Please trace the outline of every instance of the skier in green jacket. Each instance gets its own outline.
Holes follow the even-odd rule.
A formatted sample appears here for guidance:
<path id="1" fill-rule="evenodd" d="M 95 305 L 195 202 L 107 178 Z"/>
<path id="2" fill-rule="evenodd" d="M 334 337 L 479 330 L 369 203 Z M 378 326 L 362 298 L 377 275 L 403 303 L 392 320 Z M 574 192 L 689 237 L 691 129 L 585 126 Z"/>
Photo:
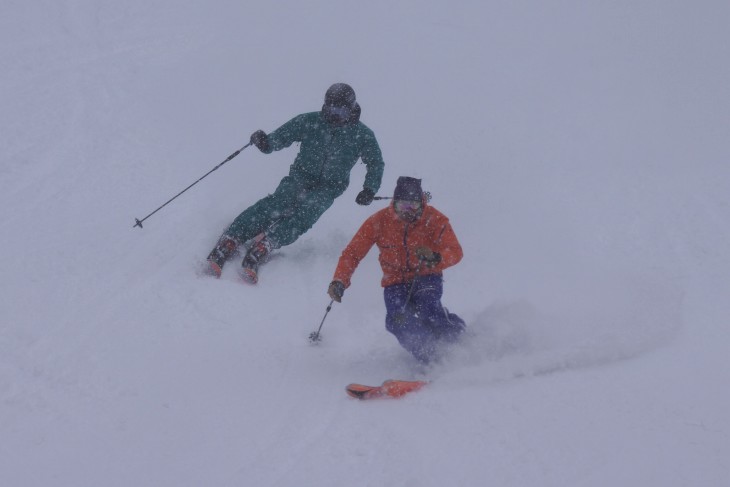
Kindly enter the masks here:
<path id="1" fill-rule="evenodd" d="M 295 142 L 300 142 L 299 152 L 289 170 L 289 175 L 283 178 L 274 193 L 265 197 L 241 213 L 223 234 L 207 259 L 209 272 L 219 278 L 225 261 L 235 254 L 240 246 L 250 241 L 242 265 L 242 277 L 252 283 L 258 282 L 258 266 L 266 260 L 272 250 L 291 244 L 307 231 L 347 188 L 351 170 L 360 158 L 367 167 L 363 188 L 357 196 L 356 203 L 369 206 L 380 186 L 385 164 L 374 132 L 359 120 L 361 111 L 353 89 L 345 83 L 336 83 L 327 90 L 321 111 L 298 115 L 268 135 L 262 129 L 252 133 L 250 141 L 262 152 L 268 154 L 288 147 Z"/>

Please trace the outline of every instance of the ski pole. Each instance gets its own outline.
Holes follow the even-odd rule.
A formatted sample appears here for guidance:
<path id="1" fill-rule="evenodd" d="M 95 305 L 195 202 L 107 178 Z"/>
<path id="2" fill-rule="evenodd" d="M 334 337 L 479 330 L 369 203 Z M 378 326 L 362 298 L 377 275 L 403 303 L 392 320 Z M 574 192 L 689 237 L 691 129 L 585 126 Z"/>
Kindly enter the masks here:
<path id="1" fill-rule="evenodd" d="M 396 317 L 396 322 L 402 323 L 405 318 L 406 310 L 409 303 L 412 297 L 415 287 L 417 281 L 420 276 L 420 272 L 423 266 L 424 260 L 419 258 L 419 262 L 414 278 L 412 282 L 405 302 L 400 312 Z M 439 244 L 444 233 L 445 227 L 443 227 L 436 242 L 436 244 Z M 430 193 L 429 196 L 430 199 Z"/>
<path id="2" fill-rule="evenodd" d="M 412 283 L 411 284 L 406 300 L 402 309 L 402 313 L 405 313 L 406 308 L 411 299 L 412 296 L 414 291 L 416 282 L 420 275 L 420 271 L 422 266 L 423 261 L 421 259 L 418 266 Z"/>
<path id="3" fill-rule="evenodd" d="M 332 299 L 326 309 L 326 311 L 317 331 L 313 332 L 309 335 L 309 341 L 313 344 L 318 343 L 321 339 L 320 332 L 322 328 L 324 322 L 327 316 L 331 309 L 335 299 Z"/>
<path id="4" fill-rule="evenodd" d="M 400 312 L 396 317 L 396 322 L 401 323 L 404 321 L 408 304 L 409 304 L 416 286 L 416 283 L 420 275 L 420 273 L 423 262 L 424 261 L 420 260 L 413 280 L 410 286 L 408 294 Z"/>
<path id="5" fill-rule="evenodd" d="M 136 223 L 133 227 L 137 227 L 143 228 L 142 223 L 151 216 L 188 190 L 203 179 L 223 165 L 231 160 L 238 155 L 238 154 L 251 145 L 250 141 L 249 143 L 244 146 L 240 149 L 228 156 L 224 161 L 217 165 L 212 169 L 193 183 L 172 198 L 148 215 L 141 220 L 135 218 Z"/>
<path id="6" fill-rule="evenodd" d="M 375 196 L 374 195 L 373 200 L 388 200 L 393 199 L 393 197 L 387 196 Z M 431 200 L 432 198 L 431 193 L 427 191 L 423 193 L 425 197 L 427 202 Z"/>

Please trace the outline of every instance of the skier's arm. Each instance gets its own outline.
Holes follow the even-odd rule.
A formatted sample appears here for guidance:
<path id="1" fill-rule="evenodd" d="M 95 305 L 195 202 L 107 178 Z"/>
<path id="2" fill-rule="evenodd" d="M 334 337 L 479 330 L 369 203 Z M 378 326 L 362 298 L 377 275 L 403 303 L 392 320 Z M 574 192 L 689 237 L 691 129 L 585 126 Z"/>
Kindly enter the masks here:
<path id="1" fill-rule="evenodd" d="M 380 187 L 384 170 L 384 163 L 381 150 L 373 132 L 369 129 L 365 129 L 367 134 L 364 138 L 361 150 L 361 158 L 367 169 L 363 189 L 370 189 L 375 195 Z"/>
<path id="2" fill-rule="evenodd" d="M 302 140 L 302 129 L 305 125 L 304 120 L 306 113 L 295 117 L 268 135 L 269 149 L 266 153 L 269 153 L 283 149 L 290 146 L 295 142 L 298 142 Z"/>
<path id="3" fill-rule="evenodd" d="M 343 283 L 346 288 L 350 286 L 351 278 L 360 262 L 364 258 L 375 243 L 377 227 L 376 214 L 366 220 L 343 251 L 334 274 L 333 281 L 338 281 Z"/>
<path id="4" fill-rule="evenodd" d="M 437 234 L 435 237 L 435 245 L 431 250 L 439 253 L 441 257 L 440 262 L 433 267 L 434 270 L 441 271 L 458 263 L 463 258 L 463 250 L 448 220 L 437 228 Z"/>

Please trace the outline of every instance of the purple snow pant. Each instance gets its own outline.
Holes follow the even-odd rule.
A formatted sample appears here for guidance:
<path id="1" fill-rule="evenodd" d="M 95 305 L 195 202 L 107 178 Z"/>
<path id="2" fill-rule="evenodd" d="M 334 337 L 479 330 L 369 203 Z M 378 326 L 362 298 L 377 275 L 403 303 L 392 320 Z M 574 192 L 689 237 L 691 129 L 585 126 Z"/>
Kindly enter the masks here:
<path id="1" fill-rule="evenodd" d="M 401 346 L 413 355 L 420 361 L 427 363 L 438 357 L 439 344 L 454 342 L 465 329 L 465 323 L 461 318 L 447 310 L 441 303 L 443 291 L 442 275 L 427 275 L 416 278 L 413 291 L 410 300 L 404 308 L 412 283 L 398 284 L 386 287 L 384 291 L 384 296 L 387 313 L 386 318 L 386 329 L 396 336 Z"/>

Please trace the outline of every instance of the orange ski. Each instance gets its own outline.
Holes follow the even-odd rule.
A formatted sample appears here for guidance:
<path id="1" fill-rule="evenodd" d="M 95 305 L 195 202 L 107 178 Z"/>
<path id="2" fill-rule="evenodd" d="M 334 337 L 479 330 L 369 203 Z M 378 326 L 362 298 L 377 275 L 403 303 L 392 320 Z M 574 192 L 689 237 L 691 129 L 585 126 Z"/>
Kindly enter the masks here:
<path id="1" fill-rule="evenodd" d="M 363 400 L 365 399 L 388 398 L 399 398 L 411 392 L 419 390 L 429 382 L 423 381 L 386 380 L 381 386 L 370 386 L 359 384 L 351 384 L 346 387 L 347 394 L 355 398 Z"/>

